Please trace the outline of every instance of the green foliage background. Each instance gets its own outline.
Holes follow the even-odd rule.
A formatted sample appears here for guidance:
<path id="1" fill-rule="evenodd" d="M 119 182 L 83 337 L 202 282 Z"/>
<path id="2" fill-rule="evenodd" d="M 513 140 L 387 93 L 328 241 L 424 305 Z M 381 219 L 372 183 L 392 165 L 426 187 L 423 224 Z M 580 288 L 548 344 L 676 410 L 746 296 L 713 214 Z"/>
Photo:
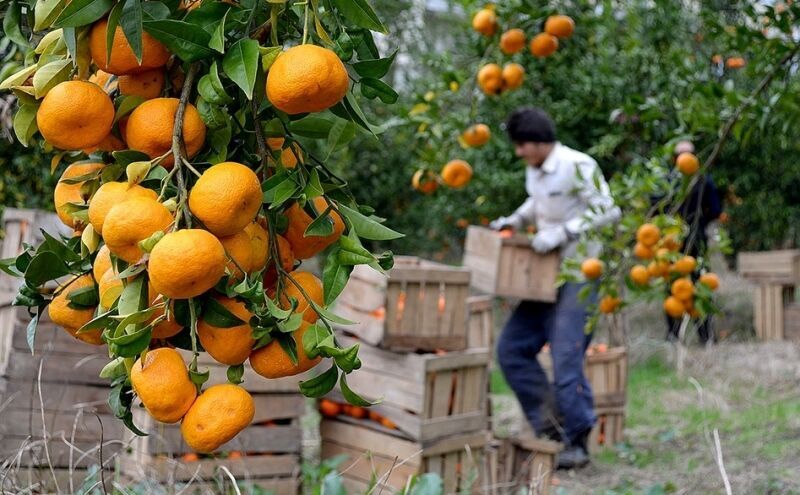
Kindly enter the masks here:
<path id="1" fill-rule="evenodd" d="M 339 167 L 347 170 L 357 199 L 372 205 L 407 237 L 393 243 L 395 251 L 458 260 L 464 231 L 455 224 L 463 218 L 474 224 L 508 213 L 523 200 L 524 165 L 516 159 L 499 126 L 510 112 L 521 105 L 538 105 L 551 113 L 558 125 L 561 142 L 594 155 L 608 178 L 629 172 L 654 158 L 667 171 L 671 144 L 679 138 L 693 138 L 703 159 L 717 141 L 720 127 L 762 79 L 794 45 L 780 32 L 787 32 L 799 12 L 796 6 L 782 16 L 771 9 L 758 13 L 751 2 L 702 2 L 698 12 L 687 10 L 682 2 L 671 0 L 616 2 L 559 2 L 557 7 L 542 7 L 540 2 L 516 0 L 496 4 L 502 28 L 522 27 L 529 37 L 541 31 L 545 17 L 557 12 L 572 16 L 578 25 L 574 36 L 563 42 L 554 57 L 538 61 L 526 51 L 508 58 L 497 49 L 498 36 L 487 40 L 471 30 L 470 17 L 484 2 L 465 0 L 449 3 L 451 12 L 427 17 L 419 43 L 400 47 L 410 61 L 396 75 L 401 95 L 401 122 L 391 126 L 378 140 L 359 136 L 338 158 Z M 734 249 L 754 250 L 796 246 L 800 235 L 795 226 L 800 218 L 798 140 L 791 137 L 800 117 L 800 85 L 793 69 L 783 69 L 736 126 L 711 174 L 725 197 Z M 441 189 L 429 197 L 411 190 L 410 179 L 415 169 L 426 168 L 437 171 L 452 158 L 466 158 L 476 171 L 474 181 L 463 191 Z M 474 88 L 474 75 L 484 62 L 523 63 L 528 74 L 523 89 L 488 98 Z M 484 122 L 493 129 L 492 143 L 479 150 L 462 149 L 456 138 L 472 122 Z M 711 62 L 712 55 L 743 56 L 749 61 L 744 70 L 732 71 Z M 397 9 L 396 2 L 375 1 L 378 10 Z M 414 115 L 413 107 L 425 104 L 428 111 Z M 391 32 L 410 31 L 408 25 L 390 27 Z M 767 38 L 761 30 L 767 20 L 772 30 Z M 450 90 L 451 80 L 460 83 L 457 93 Z"/>

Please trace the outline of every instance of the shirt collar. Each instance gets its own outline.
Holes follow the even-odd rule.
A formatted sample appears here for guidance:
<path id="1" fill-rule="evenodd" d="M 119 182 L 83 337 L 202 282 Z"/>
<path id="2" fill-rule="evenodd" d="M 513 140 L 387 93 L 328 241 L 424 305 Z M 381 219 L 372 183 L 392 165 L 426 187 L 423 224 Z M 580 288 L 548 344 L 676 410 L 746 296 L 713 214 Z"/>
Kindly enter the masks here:
<path id="1" fill-rule="evenodd" d="M 559 160 L 558 156 L 561 146 L 560 142 L 556 142 L 551 152 L 545 160 L 540 168 L 543 172 L 548 173 L 554 173 L 557 169 L 557 165 Z"/>

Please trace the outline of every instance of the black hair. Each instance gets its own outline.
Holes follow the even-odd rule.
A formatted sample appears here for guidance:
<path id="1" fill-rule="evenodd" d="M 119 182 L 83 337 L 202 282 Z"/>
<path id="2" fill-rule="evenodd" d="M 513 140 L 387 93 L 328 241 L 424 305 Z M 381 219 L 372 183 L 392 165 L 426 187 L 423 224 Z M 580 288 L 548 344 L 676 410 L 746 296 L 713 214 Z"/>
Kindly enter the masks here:
<path id="1" fill-rule="evenodd" d="M 555 125 L 551 117 L 541 109 L 533 107 L 524 107 L 513 111 L 507 120 L 505 125 L 507 133 L 512 142 L 517 143 L 533 142 L 534 143 L 552 143 L 556 141 L 556 130 Z"/>

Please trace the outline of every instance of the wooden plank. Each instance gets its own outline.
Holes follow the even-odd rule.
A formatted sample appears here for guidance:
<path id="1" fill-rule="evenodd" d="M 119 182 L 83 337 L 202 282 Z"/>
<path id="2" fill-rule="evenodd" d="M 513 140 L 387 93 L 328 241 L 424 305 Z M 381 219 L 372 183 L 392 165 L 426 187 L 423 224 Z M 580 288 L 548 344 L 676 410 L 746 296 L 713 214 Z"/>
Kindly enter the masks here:
<path id="1" fill-rule="evenodd" d="M 796 303 L 792 303 L 784 308 L 784 338 L 789 341 L 794 342 L 800 342 L 800 304 Z"/>
<path id="2" fill-rule="evenodd" d="M 74 493 L 86 482 L 99 483 L 101 479 L 99 470 L 80 468 L 69 469 L 61 468 L 55 468 L 41 467 L 27 466 L 16 469 L 8 469 L 0 479 L 0 490 L 4 493 Z M 113 478 L 113 474 L 106 469 L 105 475 L 107 486 L 110 486 L 110 482 Z"/>
<path id="3" fill-rule="evenodd" d="M 241 487 L 240 491 L 243 495 L 251 493 L 267 493 L 271 495 L 297 495 L 300 489 L 300 481 L 295 478 L 276 478 L 272 479 L 253 479 L 237 480 L 237 485 Z M 175 485 L 176 493 L 180 493 L 180 495 L 208 495 L 229 494 L 236 493 L 229 478 L 221 474 L 218 479 L 212 482 L 208 481 L 195 481 L 187 484 L 179 483 Z"/>
<path id="4" fill-rule="evenodd" d="M 0 378 L 0 403 L 5 405 L 4 410 L 34 410 L 39 411 L 43 406 L 45 411 L 63 411 L 74 412 L 81 409 L 103 413 L 110 413 L 110 409 L 107 404 L 109 390 L 108 386 L 96 386 L 76 384 L 66 384 L 41 382 L 41 392 L 42 404 L 39 399 L 39 385 L 35 379 L 23 380 L 9 380 Z"/>
<path id="5" fill-rule="evenodd" d="M 390 485 L 402 486 L 409 477 L 419 472 L 419 455 L 409 458 L 402 458 L 380 454 L 369 450 L 363 450 L 347 445 L 343 445 L 323 438 L 321 445 L 321 459 L 329 459 L 343 454 L 347 459 L 342 466 L 348 476 L 364 481 L 369 481 L 373 475 L 379 478 L 383 477 L 384 481 Z"/>
<path id="6" fill-rule="evenodd" d="M 323 419 L 320 424 L 320 435 L 323 441 L 329 441 L 359 449 L 364 452 L 368 451 L 375 452 L 379 449 L 401 459 L 414 458 L 422 448 L 421 444 L 408 440 L 397 438 L 387 434 L 378 432 L 372 429 L 359 426 L 336 420 Z"/>
<path id="7" fill-rule="evenodd" d="M 124 427 L 120 420 L 109 414 L 95 415 L 89 412 L 46 411 L 34 410 L 25 411 L 13 410 L 4 410 L 0 415 L 3 419 L 0 423 L 0 437 L 11 437 L 42 436 L 45 430 L 50 437 L 61 437 L 62 433 L 66 438 L 84 441 L 97 441 L 122 438 Z"/>
<path id="8" fill-rule="evenodd" d="M 230 441 L 222 445 L 216 452 L 239 451 L 250 453 L 263 453 L 286 454 L 300 453 L 302 449 L 302 430 L 299 426 L 275 425 L 273 426 L 249 426 Z M 150 454 L 163 454 L 174 456 L 191 451 L 183 441 L 179 425 L 165 425 L 158 423 L 147 423 L 143 421 L 139 423 L 142 430 L 148 433 L 149 437 L 140 437 L 136 439 L 139 443 L 139 447 L 144 452 Z"/>
<path id="9" fill-rule="evenodd" d="M 225 466 L 237 480 L 285 477 L 293 477 L 299 475 L 301 459 L 299 455 L 246 455 L 236 459 L 225 458 L 205 458 L 194 461 L 185 461 L 179 458 L 174 459 L 164 456 L 142 456 L 138 457 L 128 456 L 121 456 L 121 469 L 123 474 L 130 477 L 152 479 L 162 482 L 170 480 L 179 481 L 187 481 L 191 479 L 207 480 L 215 478 L 221 473 L 220 468 Z"/>
<path id="10" fill-rule="evenodd" d="M 800 250 L 780 250 L 760 252 L 740 252 L 737 259 L 738 271 L 744 277 L 762 283 L 793 285 L 800 281 Z"/>
<path id="11" fill-rule="evenodd" d="M 92 441 L 77 441 L 68 443 L 70 438 L 50 438 L 46 441 L 38 438 L 2 437 L 0 441 L 0 455 L 4 459 L 14 456 L 15 462 L 22 466 L 47 466 L 48 461 L 44 446 L 46 442 L 49 454 L 50 464 L 54 467 L 68 467 L 73 466 L 83 468 L 100 464 L 100 442 Z M 102 443 L 102 458 L 105 466 L 113 464 L 115 456 L 119 454 L 123 447 L 123 443 L 119 440 L 109 440 Z"/>

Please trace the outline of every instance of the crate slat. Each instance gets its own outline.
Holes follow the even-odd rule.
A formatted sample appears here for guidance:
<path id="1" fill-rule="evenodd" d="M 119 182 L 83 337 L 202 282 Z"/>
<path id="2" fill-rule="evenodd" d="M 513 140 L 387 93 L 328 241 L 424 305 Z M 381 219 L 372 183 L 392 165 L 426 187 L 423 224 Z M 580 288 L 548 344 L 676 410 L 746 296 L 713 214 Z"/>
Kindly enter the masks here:
<path id="1" fill-rule="evenodd" d="M 555 282 L 560 266 L 560 257 L 559 253 L 537 254 L 532 250 L 527 236 L 518 233 L 510 237 L 502 237 L 499 233 L 483 227 L 470 226 L 467 231 L 467 235 L 463 265 L 473 271 L 472 286 L 480 291 L 497 296 L 549 302 L 555 302 L 557 295 Z"/>
<path id="2" fill-rule="evenodd" d="M 784 338 L 789 341 L 796 342 L 800 342 L 800 304 L 796 303 L 791 303 L 784 308 Z"/>
<path id="3" fill-rule="evenodd" d="M 737 260 L 739 273 L 744 277 L 760 283 L 784 285 L 794 285 L 800 282 L 800 250 L 776 250 L 760 252 L 739 252 Z"/>
<path id="4" fill-rule="evenodd" d="M 762 283 L 756 287 L 753 298 L 754 318 L 754 324 L 757 338 L 763 341 L 784 340 L 784 295 L 785 289 L 783 285 Z"/>

